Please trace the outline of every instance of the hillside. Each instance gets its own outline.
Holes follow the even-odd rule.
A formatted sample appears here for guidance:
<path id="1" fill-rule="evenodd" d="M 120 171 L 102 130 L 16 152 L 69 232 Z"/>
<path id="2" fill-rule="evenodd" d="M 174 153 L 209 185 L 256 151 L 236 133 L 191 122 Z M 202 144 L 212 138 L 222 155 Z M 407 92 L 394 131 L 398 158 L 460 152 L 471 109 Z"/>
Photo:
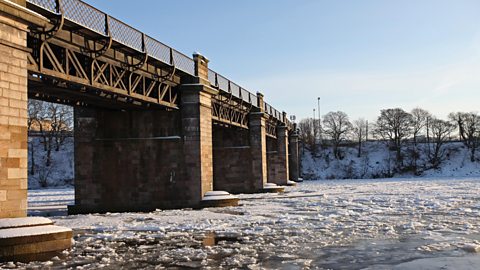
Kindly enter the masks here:
<path id="1" fill-rule="evenodd" d="M 389 150 L 386 144 L 382 142 L 366 142 L 362 150 L 363 152 L 361 157 L 357 157 L 357 147 L 343 147 L 344 158 L 341 160 L 334 159 L 331 147 L 322 150 L 313 155 L 309 149 L 304 148 L 302 159 L 302 171 L 304 179 L 361 179 L 378 178 L 401 177 L 411 177 L 416 175 L 412 171 L 405 167 L 413 161 L 408 156 L 408 149 L 404 151 L 404 168 L 400 169 L 395 169 L 395 152 Z M 452 142 L 445 145 L 445 159 L 440 165 L 438 169 L 433 169 L 428 163 L 424 149 L 427 145 L 420 145 L 420 155 L 417 161 L 419 166 L 416 177 L 457 177 L 480 176 L 480 161 L 471 162 L 468 149 L 460 142 Z"/>

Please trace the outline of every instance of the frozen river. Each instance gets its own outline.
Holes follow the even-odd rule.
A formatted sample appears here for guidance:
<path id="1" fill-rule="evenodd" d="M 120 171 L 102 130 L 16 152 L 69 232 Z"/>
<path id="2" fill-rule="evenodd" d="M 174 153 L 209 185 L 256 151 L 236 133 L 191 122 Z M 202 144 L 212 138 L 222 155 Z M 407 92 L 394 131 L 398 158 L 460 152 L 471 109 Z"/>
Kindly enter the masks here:
<path id="1" fill-rule="evenodd" d="M 268 194 L 241 195 L 241 206 L 198 210 L 177 210 L 146 213 L 64 216 L 51 217 L 57 224 L 73 228 L 75 232 L 74 248 L 47 262 L 30 263 L 28 266 L 59 268 L 74 267 L 89 269 L 149 268 L 154 269 L 170 268 L 175 269 L 193 268 L 216 269 L 452 269 L 479 269 L 480 263 L 480 229 L 480 178 L 447 180 L 412 180 L 406 179 L 304 182 L 296 187 L 288 188 L 284 195 Z M 73 202 L 73 190 L 44 190 L 31 193 L 29 204 L 32 208 L 31 214 L 51 213 L 61 215 L 65 212 L 61 204 Z M 0 267 L 26 265 L 2 265 Z"/>

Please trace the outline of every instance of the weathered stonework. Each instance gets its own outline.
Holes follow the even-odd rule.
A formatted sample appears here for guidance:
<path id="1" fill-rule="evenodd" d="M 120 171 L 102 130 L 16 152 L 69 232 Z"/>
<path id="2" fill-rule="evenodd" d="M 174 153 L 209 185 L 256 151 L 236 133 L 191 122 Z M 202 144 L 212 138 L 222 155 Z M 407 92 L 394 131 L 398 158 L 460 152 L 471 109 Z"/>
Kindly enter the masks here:
<path id="1" fill-rule="evenodd" d="M 0 262 L 11 261 L 24 261 L 26 262 L 36 260 L 49 259 L 54 256 L 58 255 L 59 251 L 71 247 L 72 241 L 72 230 L 64 227 L 55 226 L 51 220 L 41 217 L 30 217 L 26 218 L 8 218 L 0 219 L 0 233 L 3 237 L 0 237 Z"/>
<path id="2" fill-rule="evenodd" d="M 27 202 L 27 68 L 27 58 L 26 37 L 28 29 L 26 24 L 1 12 L 0 13 L 0 218 L 13 217 L 21 217 L 26 216 Z M 4 10 L 3 3 L 0 3 L 0 11 Z"/>
<path id="3" fill-rule="evenodd" d="M 290 132 L 289 137 L 288 149 L 289 151 L 289 175 L 290 180 L 297 181 L 298 181 L 300 177 L 299 172 L 299 165 L 300 161 L 299 150 L 299 141 L 298 132 L 296 131 L 296 127 L 295 125 L 293 131 Z"/>
<path id="4" fill-rule="evenodd" d="M 205 192 L 213 190 L 213 155 L 211 105 L 211 99 L 218 91 L 205 85 L 197 84 L 190 85 L 183 85 L 180 87 L 181 95 L 181 110 L 183 137 L 183 147 L 185 155 L 185 164 L 187 168 L 187 173 L 186 180 L 189 187 L 188 194 L 193 204 L 199 204 Z"/>
<path id="5" fill-rule="evenodd" d="M 193 207 L 198 206 L 198 202 L 191 199 L 190 195 L 195 187 L 190 185 L 187 171 L 190 167 L 185 163 L 186 158 L 180 125 L 181 121 L 180 113 L 176 111 L 114 111 L 95 108 L 75 108 L 75 205 L 69 208 L 70 213 L 141 211 L 149 211 L 158 208 L 170 208 Z"/>
<path id="6" fill-rule="evenodd" d="M 249 141 L 249 130 L 229 126 L 213 125 L 213 143 L 214 161 L 213 165 L 214 171 L 214 190 L 224 190 L 233 193 L 251 193 L 256 192 L 252 175 L 251 167 L 252 169 L 251 149 Z"/>
<path id="7" fill-rule="evenodd" d="M 268 137 L 267 142 L 267 153 L 268 175 L 268 183 L 274 183 L 278 185 L 286 185 L 289 179 L 288 158 L 288 129 L 284 126 L 277 126 L 277 137 L 276 139 Z"/>
<path id="8" fill-rule="evenodd" d="M 161 208 L 201 207 L 201 202 L 204 194 L 213 189 L 213 168 L 211 99 L 218 91 L 203 84 L 207 79 L 208 71 L 207 60 L 196 54 L 195 59 L 199 77 L 179 86 L 180 98 L 180 110 L 171 111 L 165 110 L 114 111 L 97 108 L 75 108 L 75 205 L 69 208 L 69 213 L 148 211 Z"/>
<path id="9" fill-rule="evenodd" d="M 257 191 L 263 190 L 263 186 L 267 183 L 267 153 L 266 130 L 266 116 L 264 112 L 260 112 L 256 113 L 251 113 L 250 116 L 249 122 L 250 144 L 252 168 L 252 176 L 254 189 Z"/>

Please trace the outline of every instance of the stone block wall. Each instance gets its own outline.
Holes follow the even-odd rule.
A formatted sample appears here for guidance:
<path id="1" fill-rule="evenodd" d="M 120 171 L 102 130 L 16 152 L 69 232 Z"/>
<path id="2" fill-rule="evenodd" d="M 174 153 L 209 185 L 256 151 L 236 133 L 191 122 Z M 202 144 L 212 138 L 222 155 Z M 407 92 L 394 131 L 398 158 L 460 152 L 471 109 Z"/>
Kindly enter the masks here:
<path id="1" fill-rule="evenodd" d="M 22 217 L 26 215 L 27 203 L 27 99 L 27 59 L 26 42 L 27 26 L 0 14 L 0 218 L 13 217 Z"/>
<path id="2" fill-rule="evenodd" d="M 76 108 L 75 113 L 75 206 L 71 208 L 71 213 L 115 211 L 149 211 L 158 208 L 174 208 L 194 206 L 190 197 L 192 187 L 189 183 L 180 126 L 180 113 L 176 111 L 113 111 L 98 109 Z"/>
<path id="3" fill-rule="evenodd" d="M 266 116 L 264 112 L 256 112 L 250 113 L 249 120 L 249 134 L 252 166 L 251 167 L 252 173 L 252 177 L 255 191 L 259 191 L 263 190 L 264 186 L 267 182 L 267 153 L 266 130 Z M 262 94 L 257 94 L 260 98 Z M 259 102 L 261 100 L 259 97 Z"/>
<path id="4" fill-rule="evenodd" d="M 288 155 L 289 159 L 289 176 L 290 180 L 297 181 L 298 181 L 300 177 L 299 174 L 300 157 L 299 152 L 299 141 L 298 134 L 296 131 L 296 126 L 293 131 L 290 132 L 289 137 L 288 147 L 289 153 Z"/>
<path id="5" fill-rule="evenodd" d="M 267 137 L 267 156 L 268 178 L 268 182 L 277 184 L 278 185 L 286 185 L 289 178 L 288 146 L 288 136 L 286 127 L 282 126 L 277 126 L 277 137 L 275 138 Z"/>
<path id="6" fill-rule="evenodd" d="M 198 84 L 189 84 L 180 86 L 181 96 L 181 118 L 183 142 L 183 152 L 185 153 L 186 179 L 188 182 L 188 195 L 191 200 L 192 204 L 198 204 L 202 199 L 204 194 L 209 191 L 213 190 L 213 155 L 211 98 L 218 91 L 204 85 Z"/>
<path id="7" fill-rule="evenodd" d="M 223 190 L 232 193 L 249 193 L 256 192 L 254 185 L 254 180 L 250 168 L 252 168 L 251 149 L 249 141 L 249 131 L 245 129 L 233 127 L 226 127 L 219 125 L 213 125 L 213 163 L 214 173 L 213 184 L 214 190 Z"/>
<path id="8" fill-rule="evenodd" d="M 269 137 L 267 137 L 267 178 L 269 183 L 271 183 L 280 184 L 279 177 L 278 178 L 279 172 L 279 165 L 280 161 L 279 159 L 278 152 L 277 139 Z"/>

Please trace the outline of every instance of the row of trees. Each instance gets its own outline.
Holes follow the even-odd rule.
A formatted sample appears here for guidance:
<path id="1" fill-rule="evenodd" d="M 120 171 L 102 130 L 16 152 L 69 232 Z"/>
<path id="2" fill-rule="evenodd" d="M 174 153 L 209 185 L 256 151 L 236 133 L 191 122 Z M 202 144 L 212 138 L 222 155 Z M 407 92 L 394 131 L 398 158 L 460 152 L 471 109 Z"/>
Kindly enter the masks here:
<path id="1" fill-rule="evenodd" d="M 362 156 L 362 144 L 370 138 L 387 142 L 391 150 L 395 152 L 396 161 L 398 165 L 403 165 L 405 154 L 409 154 L 411 166 L 416 171 L 420 150 L 425 152 L 431 165 L 436 168 L 446 157 L 445 143 L 453 139 L 461 140 L 470 151 L 470 160 L 474 163 L 476 152 L 480 144 L 480 114 L 472 112 L 456 112 L 449 115 L 447 120 L 439 119 L 422 108 L 416 108 L 409 112 L 399 108 L 383 109 L 373 124 L 362 118 L 351 121 L 346 113 L 340 111 L 327 113 L 320 119 L 302 119 L 298 125 L 303 142 L 315 152 L 320 150 L 315 146 L 321 143 L 331 145 L 333 154 L 336 159 L 343 159 L 341 145 L 355 143 L 358 147 L 358 156 Z M 323 134 L 318 137 L 314 134 Z M 423 147 L 418 147 L 421 142 Z"/>
<path id="2" fill-rule="evenodd" d="M 38 168 L 47 168 L 37 173 L 44 174 L 45 171 L 50 171 L 49 169 L 52 165 L 52 151 L 59 151 L 61 147 L 64 143 L 66 138 L 71 135 L 73 128 L 73 111 L 71 107 L 63 105 L 34 100 L 29 100 L 28 105 L 28 118 L 27 125 L 30 138 L 37 136 L 41 138 L 42 148 L 45 153 L 44 164 L 41 166 L 37 166 L 35 158 L 35 153 L 36 149 L 33 144 L 33 140 L 30 140 L 29 148 L 30 154 L 29 175 L 36 175 Z M 46 178 L 46 175 L 40 178 Z"/>

